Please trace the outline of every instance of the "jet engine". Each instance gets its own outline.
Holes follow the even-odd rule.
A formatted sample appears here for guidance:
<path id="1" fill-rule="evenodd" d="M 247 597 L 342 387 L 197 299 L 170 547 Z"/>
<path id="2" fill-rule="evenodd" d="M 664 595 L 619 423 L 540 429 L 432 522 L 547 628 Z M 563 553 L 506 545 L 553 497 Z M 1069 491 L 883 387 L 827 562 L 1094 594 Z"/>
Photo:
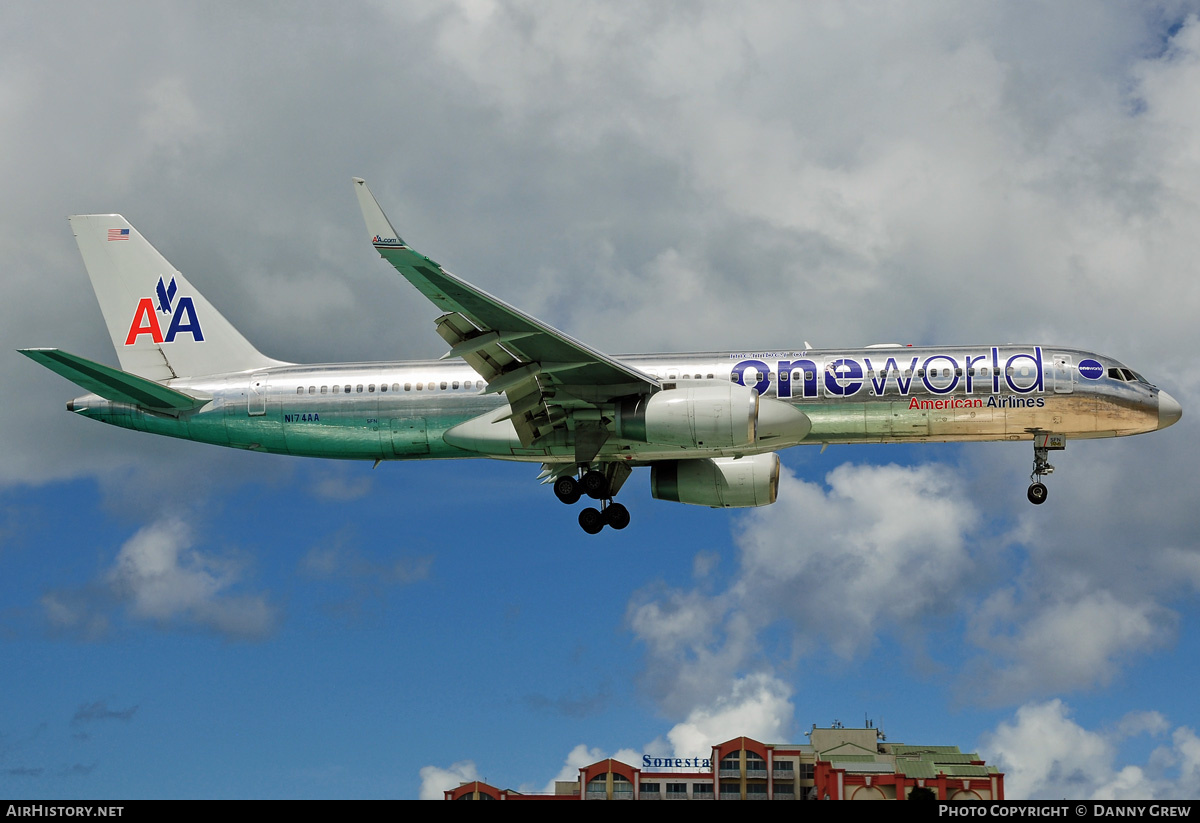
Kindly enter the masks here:
<path id="1" fill-rule="evenodd" d="M 774 503 L 777 495 L 780 463 L 779 456 L 773 452 L 736 458 L 714 458 L 655 462 L 651 468 L 651 490 L 653 498 L 677 502 L 714 507 L 756 507 Z"/>
<path id="2" fill-rule="evenodd" d="M 724 448 L 750 445 L 756 441 L 759 401 L 759 394 L 752 388 L 732 383 L 665 390 L 621 403 L 617 409 L 615 428 L 618 437 L 642 442 L 690 447 Z"/>

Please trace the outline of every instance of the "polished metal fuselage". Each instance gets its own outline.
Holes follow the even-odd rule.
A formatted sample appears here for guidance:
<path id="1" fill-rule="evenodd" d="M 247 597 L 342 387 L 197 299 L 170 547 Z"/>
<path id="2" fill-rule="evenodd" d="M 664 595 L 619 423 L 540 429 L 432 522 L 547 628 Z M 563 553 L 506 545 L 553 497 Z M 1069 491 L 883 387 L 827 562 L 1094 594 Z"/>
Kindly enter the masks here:
<path id="1" fill-rule="evenodd" d="M 892 347 L 844 350 L 745 352 L 634 355 L 617 358 L 661 381 L 665 390 L 705 381 L 733 381 L 758 388 L 761 397 L 789 402 L 808 416 L 812 427 L 802 444 L 1027 440 L 1042 432 L 1074 439 L 1125 436 L 1159 429 L 1159 390 L 1146 382 L 1109 376 L 1123 365 L 1109 357 L 1069 348 L 1014 344 L 998 346 Z M 454 427 L 505 407 L 503 396 L 483 393 L 482 379 L 460 360 L 320 365 L 287 365 L 265 370 L 169 381 L 171 387 L 212 396 L 212 401 L 194 411 L 170 415 L 87 395 L 72 402 L 74 412 L 122 427 L 225 446 L 312 457 L 376 460 L 484 457 L 541 462 L 570 462 L 575 458 L 569 428 L 528 448 L 507 433 L 477 449 L 452 445 Z M 658 460 L 739 455 L 770 451 L 798 443 L 775 441 L 728 449 L 667 446 L 624 440 L 612 435 L 594 460 L 626 460 L 640 464 Z"/>

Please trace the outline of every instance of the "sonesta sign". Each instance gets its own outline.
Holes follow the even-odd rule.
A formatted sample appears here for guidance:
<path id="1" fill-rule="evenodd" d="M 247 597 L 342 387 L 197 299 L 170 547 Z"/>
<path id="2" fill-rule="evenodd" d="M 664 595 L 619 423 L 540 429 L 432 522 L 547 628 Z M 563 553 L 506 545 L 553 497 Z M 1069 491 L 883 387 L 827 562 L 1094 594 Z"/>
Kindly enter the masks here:
<path id="1" fill-rule="evenodd" d="M 642 769 L 659 768 L 673 768 L 678 769 L 687 768 L 711 770 L 711 758 L 665 758 L 653 757 L 647 754 L 642 757 Z"/>

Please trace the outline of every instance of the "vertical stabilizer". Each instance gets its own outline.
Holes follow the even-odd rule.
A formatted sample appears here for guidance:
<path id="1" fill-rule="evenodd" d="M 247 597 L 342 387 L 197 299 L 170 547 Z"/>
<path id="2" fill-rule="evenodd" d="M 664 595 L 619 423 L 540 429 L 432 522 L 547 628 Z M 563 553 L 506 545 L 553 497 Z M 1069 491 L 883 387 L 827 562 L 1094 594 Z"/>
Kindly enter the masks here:
<path id="1" fill-rule="evenodd" d="M 158 381 L 262 368 L 281 363 L 259 353 L 148 241 L 120 215 L 76 215 L 69 219 L 123 370 Z"/>

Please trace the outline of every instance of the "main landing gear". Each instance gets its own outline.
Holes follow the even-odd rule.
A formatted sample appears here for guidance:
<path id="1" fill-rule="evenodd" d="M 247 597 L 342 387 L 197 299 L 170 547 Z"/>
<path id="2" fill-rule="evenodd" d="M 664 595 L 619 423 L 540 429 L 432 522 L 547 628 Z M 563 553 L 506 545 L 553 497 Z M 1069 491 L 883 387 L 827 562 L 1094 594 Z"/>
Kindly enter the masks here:
<path id="1" fill-rule="evenodd" d="M 1041 482 L 1041 478 L 1053 473 L 1054 468 L 1048 461 L 1048 454 L 1050 450 L 1061 450 L 1065 448 L 1065 439 L 1060 435 L 1052 435 L 1036 434 L 1034 440 L 1034 459 L 1027 496 L 1030 502 L 1036 505 L 1044 503 L 1048 495 L 1047 486 Z"/>
<path id="2" fill-rule="evenodd" d="M 578 520 L 582 529 L 589 534 L 598 534 L 606 525 L 619 531 L 629 525 L 630 516 L 626 507 L 611 500 L 629 472 L 628 467 L 620 466 L 626 471 L 622 474 L 617 467 L 604 471 L 592 469 L 587 471 L 578 479 L 569 475 L 560 476 L 553 483 L 554 493 L 562 503 L 575 504 L 585 494 L 590 498 L 600 501 L 600 509 L 588 507 L 581 511 Z"/>

